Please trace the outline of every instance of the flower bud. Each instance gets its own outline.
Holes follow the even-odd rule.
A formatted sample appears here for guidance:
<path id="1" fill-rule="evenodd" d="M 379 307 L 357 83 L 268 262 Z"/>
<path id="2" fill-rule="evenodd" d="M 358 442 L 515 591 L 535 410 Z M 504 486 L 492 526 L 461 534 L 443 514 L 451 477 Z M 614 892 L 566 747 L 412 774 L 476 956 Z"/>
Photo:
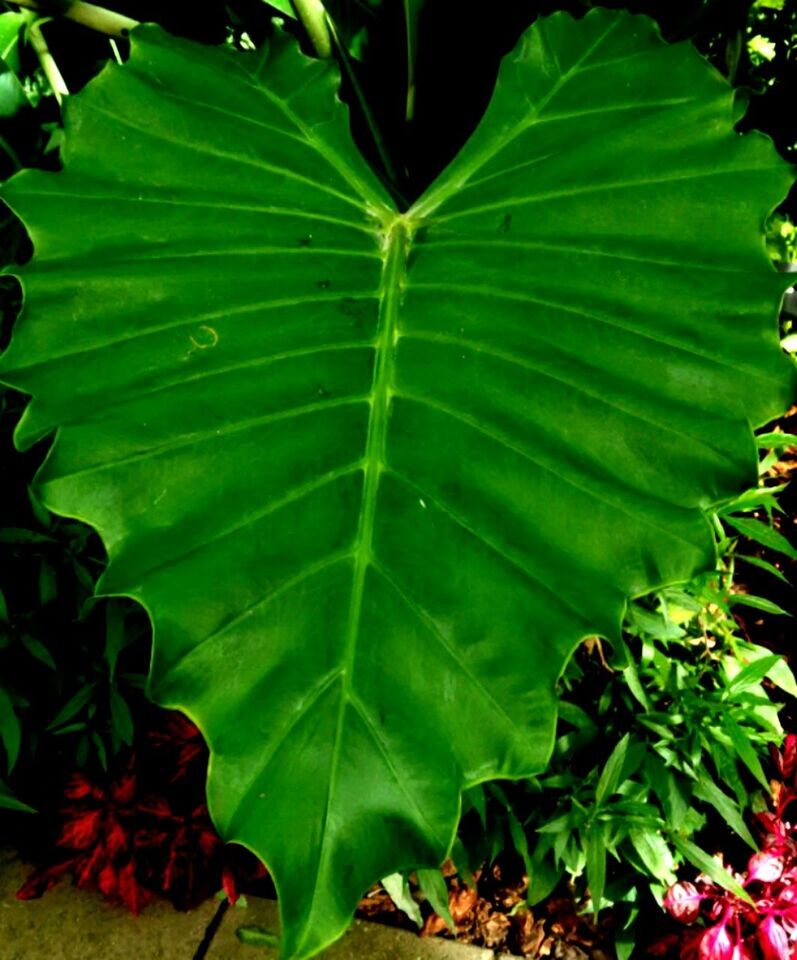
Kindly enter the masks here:
<path id="1" fill-rule="evenodd" d="M 689 882 L 679 882 L 669 888 L 663 902 L 664 907 L 673 918 L 685 924 L 692 923 L 698 916 L 703 895 L 699 893 L 695 885 Z"/>

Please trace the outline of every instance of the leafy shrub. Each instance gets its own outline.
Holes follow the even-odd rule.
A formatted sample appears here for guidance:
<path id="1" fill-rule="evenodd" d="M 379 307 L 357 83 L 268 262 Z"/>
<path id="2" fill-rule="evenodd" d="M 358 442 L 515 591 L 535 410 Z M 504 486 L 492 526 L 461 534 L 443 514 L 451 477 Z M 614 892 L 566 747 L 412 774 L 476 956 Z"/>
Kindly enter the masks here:
<path id="1" fill-rule="evenodd" d="M 785 612 L 768 600 L 739 592 L 738 566 L 752 564 L 767 577 L 783 578 L 782 563 L 797 558 L 797 551 L 769 524 L 749 518 L 752 513 L 775 513 L 780 485 L 771 454 L 794 439 L 783 433 L 762 434 L 762 484 L 722 507 L 723 524 L 717 517 L 718 563 L 715 571 L 636 601 L 627 613 L 623 641 L 611 655 L 596 639 L 588 642 L 564 673 L 557 746 L 545 776 L 468 791 L 454 856 L 462 877 L 475 889 L 474 877 L 513 850 L 529 879 L 524 904 L 532 908 L 565 878 L 585 910 L 614 907 L 617 955 L 623 958 L 631 952 L 656 900 L 659 904 L 682 865 L 693 866 L 738 891 L 732 876 L 711 856 L 717 845 L 737 857 L 759 845 L 748 827 L 751 811 L 766 807 L 770 787 L 765 773 L 770 749 L 783 738 L 778 710 L 784 699 L 793 704 L 797 685 L 788 663 L 748 638 L 735 618 L 741 602 L 777 618 Z M 757 555 L 755 542 L 732 535 L 735 522 L 762 541 L 775 564 Z"/>
<path id="2" fill-rule="evenodd" d="M 74 768 L 94 764 L 105 767 L 109 758 L 132 741 L 133 728 L 129 702 L 140 696 L 146 662 L 147 625 L 139 610 L 128 602 L 95 600 L 95 582 L 102 568 L 102 547 L 85 524 L 54 518 L 28 500 L 25 488 L 6 473 L 8 494 L 0 518 L 0 537 L 6 558 L 0 578 L 1 619 L 0 637 L 0 741 L 5 743 L 5 761 L 0 768 L 24 785 L 22 799 L 14 797 L 6 785 L 0 795 L 0 806 L 23 810 L 46 803 L 46 790 L 57 786 L 58 778 Z M 0 400 L 0 426 L 6 454 L 11 444 L 10 425 L 19 417 L 20 405 L 8 391 Z M 33 789 L 32 769 L 50 768 L 46 789 Z"/>
<path id="3" fill-rule="evenodd" d="M 695 882 L 677 882 L 668 891 L 664 904 L 671 917 L 690 926 L 702 917 L 706 926 L 667 939 L 658 945 L 660 951 L 669 948 L 673 940 L 679 943 L 682 958 L 707 957 L 723 960 L 739 957 L 760 957 L 764 960 L 785 960 L 792 955 L 797 939 L 797 847 L 793 817 L 797 747 L 797 735 L 788 735 L 782 752 L 776 752 L 780 780 L 774 784 L 773 810 L 756 814 L 760 831 L 763 835 L 762 849 L 750 857 L 745 874 L 736 877 L 741 890 L 736 892 L 720 887 L 707 876 L 700 875 Z"/>
<path id="4" fill-rule="evenodd" d="M 57 844 L 63 859 L 33 873 L 17 894 L 18 899 L 36 899 L 66 876 L 71 875 L 80 889 L 98 889 L 108 901 L 122 904 L 136 915 L 157 895 L 169 899 L 179 909 L 188 909 L 222 888 L 232 903 L 238 899 L 238 882 L 263 875 L 263 868 L 232 848 L 226 848 L 213 827 L 202 797 L 208 756 L 198 730 L 180 714 L 163 714 L 121 771 L 101 779 L 75 772 L 63 790 L 67 803 L 61 811 L 61 824 Z"/>

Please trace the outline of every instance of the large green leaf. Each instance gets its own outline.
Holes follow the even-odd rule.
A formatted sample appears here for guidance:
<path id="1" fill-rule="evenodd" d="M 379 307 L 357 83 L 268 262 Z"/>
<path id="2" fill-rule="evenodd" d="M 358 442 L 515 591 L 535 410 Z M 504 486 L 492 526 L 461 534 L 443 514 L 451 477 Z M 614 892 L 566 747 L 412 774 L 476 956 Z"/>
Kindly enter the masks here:
<path id="1" fill-rule="evenodd" d="M 193 46 L 148 28 L 136 32 L 130 64 L 111 68 L 68 104 L 63 173 L 22 172 L 5 194 L 30 230 L 37 254 L 22 272 L 27 304 L 2 366 L 4 380 L 34 395 L 17 435 L 22 447 L 59 430 L 37 485 L 51 510 L 84 519 L 101 531 L 111 562 L 100 589 L 140 599 L 155 623 L 151 694 L 195 718 L 211 743 L 209 803 L 223 836 L 254 849 L 272 868 L 281 896 L 285 955 L 307 957 L 341 934 L 365 886 L 398 870 L 438 865 L 452 842 L 462 788 L 493 777 L 520 777 L 543 769 L 553 742 L 556 679 L 576 643 L 589 633 L 617 634 L 627 597 L 690 576 L 714 560 L 704 508 L 755 480 L 755 447 L 750 429 L 787 405 L 794 373 L 779 352 L 775 318 L 784 284 L 769 266 L 761 234 L 762 219 L 789 188 L 789 173 L 765 138 L 732 132 L 732 89 L 690 48 L 665 46 L 649 20 L 596 9 L 578 23 L 561 14 L 536 23 L 505 62 L 486 118 L 459 156 L 411 211 L 398 214 L 350 140 L 334 66 L 305 59 L 289 39 L 275 39 L 267 58 Z"/>

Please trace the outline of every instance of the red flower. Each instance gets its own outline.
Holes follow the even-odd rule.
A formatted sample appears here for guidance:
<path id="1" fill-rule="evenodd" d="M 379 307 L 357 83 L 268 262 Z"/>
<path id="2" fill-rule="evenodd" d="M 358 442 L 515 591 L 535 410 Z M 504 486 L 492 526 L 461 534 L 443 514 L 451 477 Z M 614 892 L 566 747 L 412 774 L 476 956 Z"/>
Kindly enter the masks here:
<path id="1" fill-rule="evenodd" d="M 78 887 L 98 889 L 109 901 L 123 904 L 136 914 L 157 894 L 167 897 L 177 907 L 185 910 L 223 888 L 231 903 L 239 897 L 235 873 L 255 879 L 266 873 L 261 864 L 239 868 L 212 826 L 204 799 L 207 754 L 199 730 L 180 714 L 168 714 L 162 730 L 149 734 L 150 745 L 130 758 L 127 768 L 105 785 L 92 781 L 83 772 L 72 776 L 63 791 L 69 803 L 61 811 L 63 819 L 57 845 L 69 851 L 68 859 L 33 874 L 16 895 L 22 900 L 41 896 L 67 874 L 73 874 Z M 158 749 L 155 758 L 151 747 Z"/>
<path id="2" fill-rule="evenodd" d="M 80 814 L 73 819 L 66 821 L 63 826 L 57 842 L 59 846 L 70 847 L 77 849 L 86 849 L 95 845 L 99 835 L 102 818 L 102 809 L 94 809 Z"/>

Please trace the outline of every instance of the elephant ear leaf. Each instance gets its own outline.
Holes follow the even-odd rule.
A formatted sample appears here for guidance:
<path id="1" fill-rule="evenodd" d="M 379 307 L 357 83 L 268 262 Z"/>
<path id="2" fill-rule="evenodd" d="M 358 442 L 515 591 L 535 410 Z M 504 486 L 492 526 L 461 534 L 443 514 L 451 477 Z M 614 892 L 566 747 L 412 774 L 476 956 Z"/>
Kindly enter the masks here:
<path id="1" fill-rule="evenodd" d="M 134 32 L 130 63 L 110 69 L 67 104 L 63 171 L 19 173 L 4 194 L 30 230 L 36 256 L 21 272 L 26 306 L 1 367 L 4 381 L 33 395 L 17 434 L 21 447 L 58 432 L 37 482 L 41 498 L 56 513 L 84 519 L 101 533 L 110 559 L 100 590 L 138 598 L 155 625 L 150 695 L 196 719 L 211 745 L 208 802 L 221 834 L 254 850 L 272 869 L 281 899 L 283 953 L 308 958 L 340 935 L 367 885 L 396 871 L 438 866 L 452 844 L 462 788 L 494 777 L 519 778 L 543 769 L 553 745 L 556 679 L 578 641 L 591 633 L 617 636 L 628 596 L 686 578 L 714 561 L 705 508 L 755 480 L 755 451 L 750 427 L 781 411 L 791 396 L 793 372 L 778 348 L 775 316 L 785 284 L 766 261 L 761 221 L 788 190 L 791 178 L 768 141 L 732 131 L 733 90 L 689 47 L 664 45 L 650 21 L 596 8 L 578 23 L 562 14 L 535 23 L 504 62 L 490 108 L 470 142 L 411 210 L 398 212 L 351 142 L 334 66 L 305 59 L 289 38 L 276 37 L 265 56 L 194 46 L 147 27 Z"/>

